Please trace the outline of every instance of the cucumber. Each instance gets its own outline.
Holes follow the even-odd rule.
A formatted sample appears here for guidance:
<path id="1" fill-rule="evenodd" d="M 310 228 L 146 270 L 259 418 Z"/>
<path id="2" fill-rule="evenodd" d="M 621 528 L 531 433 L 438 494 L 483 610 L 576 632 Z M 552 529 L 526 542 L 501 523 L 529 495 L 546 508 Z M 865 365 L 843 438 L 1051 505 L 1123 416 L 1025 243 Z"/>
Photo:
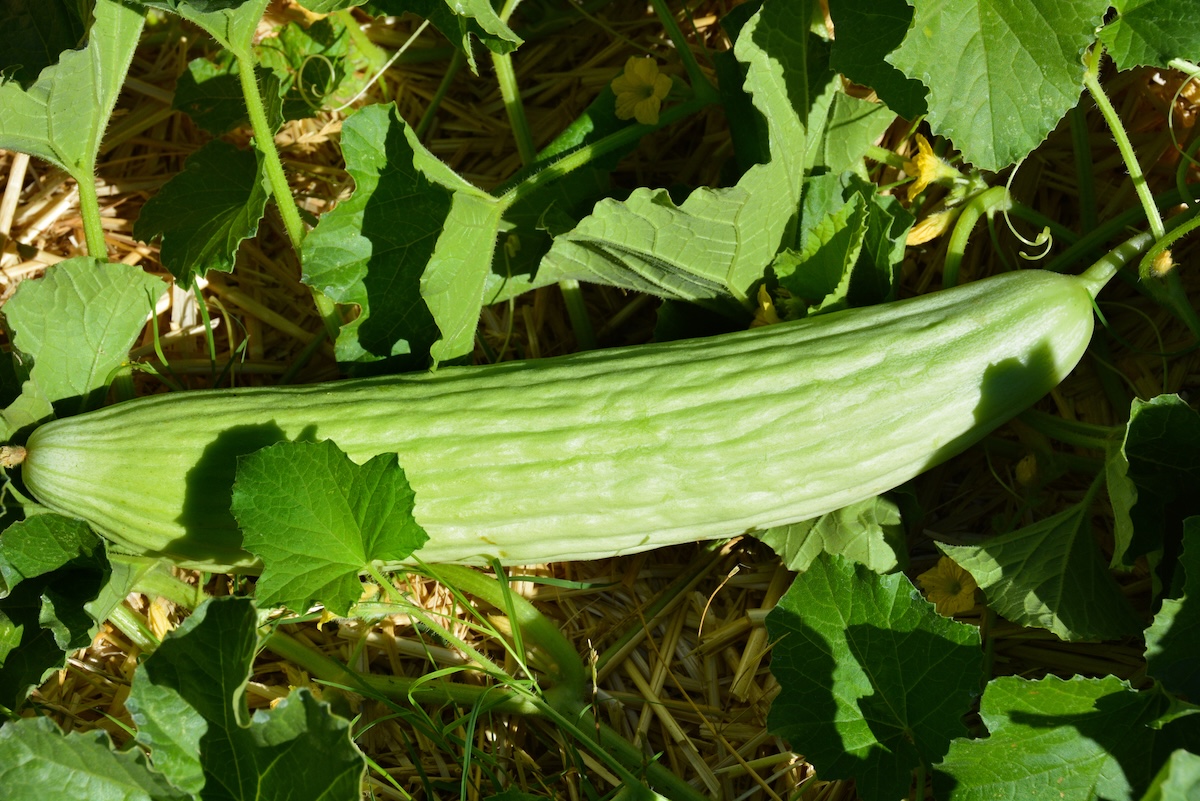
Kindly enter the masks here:
<path id="1" fill-rule="evenodd" d="M 43 425 L 28 439 L 22 473 L 27 489 L 48 509 L 84 519 L 125 551 L 173 558 L 183 565 L 212 570 L 256 570 L 229 509 L 237 457 L 280 440 L 332 440 L 359 463 L 381 452 L 395 452 L 416 493 L 415 515 L 431 538 L 416 555 L 426 562 L 477 563 L 493 557 L 507 564 L 600 558 L 688 541 L 731 536 L 814 517 L 886 491 L 961 451 L 1047 393 L 1071 371 L 1084 352 L 1093 330 L 1092 295 L 1104 282 L 1028 269 L 920 297 L 715 337 L 582 353 L 564 357 L 307 386 L 185 392 L 142 398 Z"/>

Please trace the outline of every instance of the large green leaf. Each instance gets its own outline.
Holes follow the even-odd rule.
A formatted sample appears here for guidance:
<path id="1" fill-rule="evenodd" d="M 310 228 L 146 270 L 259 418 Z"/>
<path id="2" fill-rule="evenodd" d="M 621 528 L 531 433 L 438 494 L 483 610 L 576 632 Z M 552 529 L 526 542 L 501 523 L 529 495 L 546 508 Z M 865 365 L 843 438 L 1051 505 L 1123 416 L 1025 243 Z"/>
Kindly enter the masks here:
<path id="1" fill-rule="evenodd" d="M 301 612 L 314 600 L 336 613 L 344 616 L 363 591 L 357 575 L 373 562 L 401 562 L 428 539 L 413 517 L 414 494 L 394 453 L 381 454 L 358 466 L 333 443 L 327 442 L 281 442 L 239 458 L 231 510 L 244 534 L 243 546 L 263 560 L 264 569 L 255 589 L 262 605 L 284 605 Z"/>
<path id="2" fill-rule="evenodd" d="M 1200 19 L 1195 4 L 1190 0 L 1118 0 L 1113 3 L 1119 15 L 1100 31 L 1100 37 L 1119 68 L 1123 70 L 1138 66 L 1168 67 L 1171 59 L 1200 60 Z"/>
<path id="3" fill-rule="evenodd" d="M 871 87 L 887 106 L 906 119 L 914 120 L 926 112 L 926 88 L 918 81 L 905 75 L 893 65 L 884 60 L 903 40 L 912 22 L 913 8 L 904 0 L 872 0 L 868 4 L 857 0 L 829 0 L 829 11 L 835 32 L 831 56 L 831 66 L 856 83 Z"/>
<path id="4" fill-rule="evenodd" d="M 108 385 L 114 371 L 127 359 L 129 350 L 166 286 L 161 280 L 136 267 L 119 263 L 107 264 L 92 258 L 76 257 L 52 266 L 43 278 L 24 282 L 4 308 L 15 348 L 34 362 L 24 391 L 46 399 L 60 409 L 74 414 L 95 404 Z"/>
<path id="5" fill-rule="evenodd" d="M 363 757 L 350 740 L 350 722 L 337 716 L 307 690 L 298 690 L 272 709 L 249 714 L 244 694 L 257 646 L 257 615 L 253 604 L 245 598 L 211 599 L 202 605 L 136 670 L 131 695 L 140 726 L 154 726 L 154 744 L 172 754 L 171 775 L 196 787 L 195 769 L 203 771 L 203 798 L 242 801 L 273 798 L 357 799 L 364 772 Z M 199 740 L 199 766 L 181 759 L 179 742 L 194 747 L 192 735 L 179 739 L 179 714 L 186 721 L 205 724 Z"/>
<path id="6" fill-rule="evenodd" d="M 359 317 L 343 327 L 336 346 L 340 362 L 373 361 L 394 357 L 411 367 L 425 367 L 431 349 L 436 359 L 448 359 L 469 352 L 500 220 L 500 204 L 462 179 L 429 153 L 391 106 L 374 105 L 356 112 L 343 124 L 342 147 L 348 170 L 355 181 L 354 195 L 323 216 L 303 244 L 304 281 L 339 303 L 358 305 Z"/>
<path id="7" fill-rule="evenodd" d="M 913 769 L 939 761 L 956 733 L 966 733 L 961 718 L 969 710 L 981 680 L 982 658 L 978 629 L 938 615 L 903 574 L 881 576 L 837 556 L 821 556 L 800 575 L 766 620 L 773 647 L 771 669 L 782 687 L 767 716 L 769 730 L 788 739 L 792 748 L 806 756 L 822 778 L 854 778 L 863 798 L 904 798 L 909 791 Z"/>
<path id="8" fill-rule="evenodd" d="M 81 49 L 63 52 L 58 62 L 43 69 L 35 83 L 26 90 L 16 81 L 0 82 L 0 148 L 24 152 L 46 160 L 64 169 L 80 182 L 92 182 L 96 157 L 101 140 L 119 93 L 144 24 L 141 13 L 115 0 L 97 0 L 87 45 Z"/>
<path id="9" fill-rule="evenodd" d="M 1012 676 L 991 680 L 982 698 L 980 714 L 990 734 L 981 740 L 956 739 L 934 777 L 934 797 L 951 801 L 1015 801 L 1032 798 L 1131 801 L 1138 798 L 1173 751 L 1181 747 L 1193 751 L 1200 747 L 1200 718 L 1193 715 L 1162 722 L 1171 702 L 1162 692 L 1132 690 L 1127 683 L 1111 676 L 1099 679 L 1077 677 L 1067 681 L 1053 676 L 1036 681 Z"/>
<path id="10" fill-rule="evenodd" d="M 35 81 L 43 69 L 56 63 L 64 51 L 79 47 L 86 32 L 86 20 L 80 3 L 69 0 L 7 0 L 0 17 L 0 73 L 8 73 L 10 77 L 27 86 Z"/>
<path id="11" fill-rule="evenodd" d="M 678 207 L 665 189 L 637 188 L 626 201 L 604 200 L 572 232 L 558 237 L 539 267 L 539 283 L 568 278 L 609 284 L 674 299 L 696 301 L 732 298 L 748 306 L 751 286 L 759 281 L 796 217 L 805 168 L 809 163 L 810 134 L 815 142 L 817 132 L 808 128 L 822 126 L 833 94 L 826 94 L 828 67 L 821 64 L 820 47 L 810 41 L 811 2 L 768 2 L 743 26 L 733 50 L 739 60 L 748 65 L 747 86 L 767 123 L 771 162 L 750 167 L 734 187 L 696 190 Z"/>
<path id="12" fill-rule="evenodd" d="M 1114 582 L 1091 534 L 1091 503 L 1086 501 L 1024 528 L 988 540 L 978 545 L 939 546 L 956 562 L 972 575 L 986 596 L 989 607 L 1014 623 L 1048 629 L 1064 640 L 1113 639 L 1136 632 L 1142 624 Z"/>
<path id="13" fill-rule="evenodd" d="M 255 235 L 265 210 L 268 195 L 260 160 L 255 152 L 242 150 L 221 140 L 213 140 L 187 158 L 183 171 L 172 178 L 143 206 L 134 227 L 134 236 L 145 242 L 161 237 L 161 261 L 184 286 L 190 285 L 195 277 L 204 275 L 210 270 L 229 272 L 233 271 L 235 255 L 241 242 Z"/>
<path id="14" fill-rule="evenodd" d="M 94 800 L 147 801 L 182 801 L 193 796 L 172 786 L 165 777 L 150 768 L 142 751 L 116 751 L 107 733 L 99 729 L 86 733 L 73 732 L 65 735 L 51 719 L 44 717 L 18 719 L 0 728 L 0 797 L 6 801 L 42 801 L 67 794 Z"/>
<path id="15" fill-rule="evenodd" d="M 914 4 L 915 14 L 906 38 L 886 60 L 928 87 L 928 119 L 934 132 L 951 139 L 967 161 L 985 170 L 999 170 L 1021 159 L 1034 149 L 1080 99 L 1083 74 L 1082 51 L 1095 40 L 1095 30 L 1108 6 L 1107 0 L 925 0 Z"/>

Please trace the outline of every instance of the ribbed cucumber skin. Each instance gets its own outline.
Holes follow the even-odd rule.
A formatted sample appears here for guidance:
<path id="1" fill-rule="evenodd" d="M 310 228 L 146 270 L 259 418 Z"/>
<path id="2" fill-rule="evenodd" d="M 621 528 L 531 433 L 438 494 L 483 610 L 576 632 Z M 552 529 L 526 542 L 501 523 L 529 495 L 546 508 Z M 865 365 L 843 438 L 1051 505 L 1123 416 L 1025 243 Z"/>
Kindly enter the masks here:
<path id="1" fill-rule="evenodd" d="M 558 358 L 308 386 L 185 392 L 141 398 L 39 427 L 27 442 L 22 478 L 35 497 L 52 510 L 84 519 L 125 549 L 174 557 L 185 564 L 213 569 L 254 569 L 228 508 L 236 456 L 284 439 L 332 440 L 359 463 L 381 452 L 395 452 L 416 493 L 416 516 L 431 538 L 417 556 L 428 562 L 478 562 L 494 556 L 509 564 L 598 558 L 688 541 L 723 537 L 810 518 L 888 490 L 962 450 L 1048 392 L 1070 372 L 1084 352 L 1093 328 L 1091 298 L 1078 278 L 1024 270 L 903 301 L 709 338 L 584 353 Z"/>

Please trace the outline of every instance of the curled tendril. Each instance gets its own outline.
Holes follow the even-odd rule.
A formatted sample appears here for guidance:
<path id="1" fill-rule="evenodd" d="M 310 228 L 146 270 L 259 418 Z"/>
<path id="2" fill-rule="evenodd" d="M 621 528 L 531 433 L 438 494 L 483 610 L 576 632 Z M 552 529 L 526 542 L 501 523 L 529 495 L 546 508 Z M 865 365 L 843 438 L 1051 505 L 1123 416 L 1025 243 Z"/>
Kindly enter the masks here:
<path id="1" fill-rule="evenodd" d="M 1053 246 L 1054 240 L 1049 226 L 1044 227 L 1038 235 L 1032 240 L 1020 233 L 1013 224 L 1007 206 L 1002 212 L 1005 223 L 1010 232 L 1022 243 L 1029 248 L 1043 248 L 1040 252 L 1034 253 L 1023 251 L 1018 251 L 1018 256 L 1027 261 L 1036 261 L 1046 258 Z M 1016 174 L 1024 160 L 1014 166 L 1005 184 L 1006 189 L 1011 196 L 1011 186 Z"/>

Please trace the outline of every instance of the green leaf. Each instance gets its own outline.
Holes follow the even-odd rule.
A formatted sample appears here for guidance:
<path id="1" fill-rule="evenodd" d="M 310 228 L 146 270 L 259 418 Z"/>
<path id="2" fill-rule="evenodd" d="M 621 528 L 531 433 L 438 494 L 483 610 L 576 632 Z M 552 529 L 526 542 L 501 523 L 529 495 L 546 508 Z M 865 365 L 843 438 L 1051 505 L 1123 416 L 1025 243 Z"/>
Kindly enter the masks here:
<path id="1" fill-rule="evenodd" d="M 37 81 L 26 90 L 16 81 L 0 82 L 0 149 L 16 150 L 41 158 L 64 169 L 78 181 L 92 182 L 96 155 L 141 32 L 143 21 L 141 14 L 116 0 L 97 0 L 87 45 L 81 49 L 64 52 L 57 63 L 43 69 Z"/>
<path id="2" fill-rule="evenodd" d="M 332 442 L 281 442 L 239 458 L 231 509 L 244 533 L 244 547 L 261 558 L 265 567 L 257 585 L 257 598 L 265 605 L 285 605 L 297 611 L 306 609 L 311 601 L 318 600 L 335 613 L 345 615 L 363 592 L 357 575 L 374 562 L 396 562 L 406 559 L 429 538 L 412 516 L 414 496 L 394 453 L 381 454 L 358 466 Z"/>
<path id="3" fill-rule="evenodd" d="M 128 353 L 159 297 L 167 290 L 164 282 L 136 267 L 118 263 L 107 264 L 91 258 L 77 257 L 52 266 L 43 278 L 24 282 L 4 308 L 15 348 L 34 362 L 24 391 L 38 394 L 68 413 L 78 413 L 95 404 L 107 388 L 113 373 L 127 358 Z"/>
<path id="4" fill-rule="evenodd" d="M 1108 490 L 1115 518 L 1113 567 L 1131 567 L 1138 556 L 1160 552 L 1168 541 L 1176 544 L 1181 520 L 1200 513 L 1200 415 L 1177 395 L 1162 395 L 1147 401 L 1134 399 L 1123 442 L 1109 453 L 1107 462 Z"/>
<path id="5" fill-rule="evenodd" d="M 256 610 L 248 599 L 228 597 L 206 601 L 137 668 L 130 694 L 142 726 L 154 721 L 155 737 L 156 747 L 175 752 L 191 744 L 191 735 L 182 735 L 171 717 L 180 714 L 179 698 L 195 711 L 184 714 L 189 721 L 203 720 L 206 728 L 199 738 L 199 760 L 204 773 L 204 798 L 246 801 L 268 798 L 358 798 L 364 771 L 363 757 L 350 740 L 350 722 L 335 715 L 306 689 L 297 690 L 273 709 L 249 714 L 244 696 L 258 642 Z M 186 763 L 174 762 L 171 769 L 186 777 Z"/>
<path id="6" fill-rule="evenodd" d="M 269 195 L 257 151 L 244 151 L 221 140 L 213 140 L 187 158 L 183 171 L 175 176 L 145 203 L 134 226 L 134 236 L 145 243 L 161 237 L 161 258 L 163 264 L 183 286 L 190 286 L 195 276 L 203 276 L 210 270 L 231 272 L 240 242 L 256 234 Z"/>
<path id="7" fill-rule="evenodd" d="M 824 167 L 830 173 L 839 175 L 850 170 L 865 180 L 867 176 L 864 159 L 872 144 L 878 140 L 896 118 L 896 114 L 883 104 L 860 99 L 839 92 L 834 95 L 829 118 L 819 142 L 819 151 L 814 167 Z"/>
<path id="8" fill-rule="evenodd" d="M 825 92 L 832 73 L 820 62 L 824 50 L 810 38 L 811 2 L 768 3 L 743 26 L 734 48 L 735 56 L 748 66 L 747 87 L 767 123 L 771 162 L 751 166 L 733 188 L 697 189 L 678 207 L 665 189 L 638 188 L 625 201 L 603 200 L 572 232 L 558 237 L 539 268 L 538 283 L 568 278 L 609 284 L 673 299 L 696 301 L 733 299 L 749 308 L 751 287 L 760 280 L 796 215 L 809 146 L 809 123 L 823 124 L 827 110 L 817 99 L 832 100 Z"/>
<path id="9" fill-rule="evenodd" d="M 955 740 L 934 776 L 934 797 L 951 801 L 1011 801 L 1034 798 L 1087 799 L 1099 797 L 1113 801 L 1131 801 L 1143 791 L 1170 753 L 1181 746 L 1195 750 L 1200 743 L 1200 721 L 1193 715 L 1160 724 L 1171 702 L 1163 693 L 1152 691 L 1137 692 L 1116 677 L 1063 679 L 1051 676 L 1035 681 L 1009 676 L 991 680 L 983 696 L 979 712 L 990 734 L 982 740 Z"/>
<path id="10" fill-rule="evenodd" d="M 477 65 L 473 53 L 471 37 L 477 38 L 489 51 L 502 54 L 510 52 L 522 44 L 522 40 L 500 19 L 489 0 L 375 0 L 374 5 L 388 14 L 395 15 L 410 12 L 429 20 L 439 31 L 467 57 L 468 64 L 473 72 L 477 72 Z"/>
<path id="11" fill-rule="evenodd" d="M 1200 517 L 1191 517 L 1184 522 L 1183 548 L 1178 567 L 1184 571 L 1183 592 L 1179 599 L 1165 599 L 1145 634 L 1147 667 L 1149 675 L 1159 680 L 1170 691 L 1195 703 L 1200 702 Z"/>
<path id="12" fill-rule="evenodd" d="M 1139 630 L 1141 623 L 1113 580 L 1092 536 L 1090 495 L 1084 502 L 1024 528 L 988 540 L 978 545 L 938 545 L 944 552 L 973 576 L 986 597 L 989 608 L 1018 625 L 1046 628 L 1065 641 L 1115 639 Z"/>
<path id="13" fill-rule="evenodd" d="M 120 799 L 124 801 L 171 801 L 194 797 L 171 786 L 165 777 L 151 770 L 142 751 L 115 751 L 107 733 L 100 729 L 85 733 L 74 732 L 65 735 L 51 719 L 43 717 L 20 719 L 6 724 L 0 731 L 0 797 L 13 801 L 36 801 L 63 796 L 65 790 L 85 793 L 87 799 Z"/>
<path id="14" fill-rule="evenodd" d="M 9 526 L 0 536 L 0 683 L 0 706 L 13 709 L 51 672 L 62 667 L 68 652 L 89 645 L 98 623 L 84 607 L 100 595 L 111 574 L 103 543 L 82 521 L 53 514 L 40 514 Z M 111 610 L 97 610 L 101 619 Z"/>
<path id="15" fill-rule="evenodd" d="M 767 716 L 769 731 L 784 737 L 815 766 L 822 779 L 855 778 L 862 798 L 903 798 L 909 791 L 914 767 L 939 761 L 956 732 L 965 732 L 962 719 L 978 689 L 983 664 L 978 629 L 938 615 L 903 574 L 881 576 L 834 555 L 813 560 L 767 617 L 767 631 L 774 644 L 770 668 L 782 687 Z"/>
<path id="16" fill-rule="evenodd" d="M 863 565 L 877 573 L 887 573 L 907 564 L 907 547 L 899 507 L 882 497 L 875 497 L 808 521 L 772 528 L 754 535 L 779 555 L 789 570 L 804 572 L 821 553 L 836 554 Z"/>
<path id="17" fill-rule="evenodd" d="M 1173 752 L 1151 783 L 1141 801 L 1192 801 L 1200 796 L 1200 756 L 1180 749 Z"/>
<path id="18" fill-rule="evenodd" d="M 423 147 L 392 105 L 373 105 L 354 113 L 342 126 L 342 148 L 348 170 L 356 183 L 354 194 L 322 218 L 303 244 L 304 282 L 340 303 L 358 305 L 360 316 L 342 328 L 336 346 L 339 361 L 372 361 L 408 355 L 398 361 L 410 367 L 425 367 L 431 348 L 437 359 L 448 359 L 471 350 L 466 328 L 473 328 L 481 303 L 499 222 L 499 203 L 461 179 Z M 422 295 L 426 290 L 433 299 L 429 304 Z"/>
<path id="19" fill-rule="evenodd" d="M 253 38 L 269 0 L 136 0 L 142 5 L 171 12 L 197 25 L 206 31 L 224 47 L 240 59 L 252 57 Z"/>
<path id="20" fill-rule="evenodd" d="M 69 0 L 7 0 L 0 33 L 0 73 L 7 71 L 14 80 L 27 87 L 35 81 L 42 70 L 56 63 L 64 51 L 79 47 L 85 35 L 87 28 L 80 4 Z"/>
<path id="21" fill-rule="evenodd" d="M 1200 21 L 1193 3 L 1188 0 L 1118 0 L 1113 3 L 1119 15 L 1100 31 L 1099 36 L 1120 70 L 1124 70 L 1139 66 L 1168 67 L 1171 59 L 1180 58 L 1195 62 L 1200 59 Z"/>
<path id="22" fill-rule="evenodd" d="M 860 196 L 854 195 L 847 203 L 837 197 L 837 210 L 811 208 L 809 200 L 822 194 L 810 191 L 805 198 L 802 228 L 802 248 L 798 251 L 787 249 L 778 255 L 771 265 L 781 287 L 791 294 L 792 318 L 846 307 L 850 275 L 861 251 L 867 227 L 868 208 Z M 823 176 L 809 182 L 815 184 L 833 176 Z"/>
<path id="23" fill-rule="evenodd" d="M 831 53 L 831 66 L 851 80 L 874 89 L 878 97 L 892 110 L 908 120 L 915 120 L 926 112 L 926 88 L 918 81 L 908 77 L 883 59 L 899 46 L 908 32 L 913 16 L 913 8 L 904 0 L 873 0 L 869 4 L 857 0 L 829 0 L 829 11 L 835 32 Z"/>
<path id="24" fill-rule="evenodd" d="M 997 171 L 1025 157 L 1041 142 L 1080 98 L 1083 74 L 1082 51 L 1095 40 L 1095 30 L 1108 6 L 1107 0 L 928 0 L 915 5 L 914 20 L 903 42 L 886 60 L 928 87 L 928 119 L 934 132 L 951 139 L 967 161 L 982 169 Z"/>
<path id="25" fill-rule="evenodd" d="M 191 60 L 178 80 L 171 104 L 174 109 L 188 114 L 197 125 L 216 137 L 248 122 L 248 115 L 237 70 L 237 61 L 224 50 L 215 61 L 202 57 Z"/>

